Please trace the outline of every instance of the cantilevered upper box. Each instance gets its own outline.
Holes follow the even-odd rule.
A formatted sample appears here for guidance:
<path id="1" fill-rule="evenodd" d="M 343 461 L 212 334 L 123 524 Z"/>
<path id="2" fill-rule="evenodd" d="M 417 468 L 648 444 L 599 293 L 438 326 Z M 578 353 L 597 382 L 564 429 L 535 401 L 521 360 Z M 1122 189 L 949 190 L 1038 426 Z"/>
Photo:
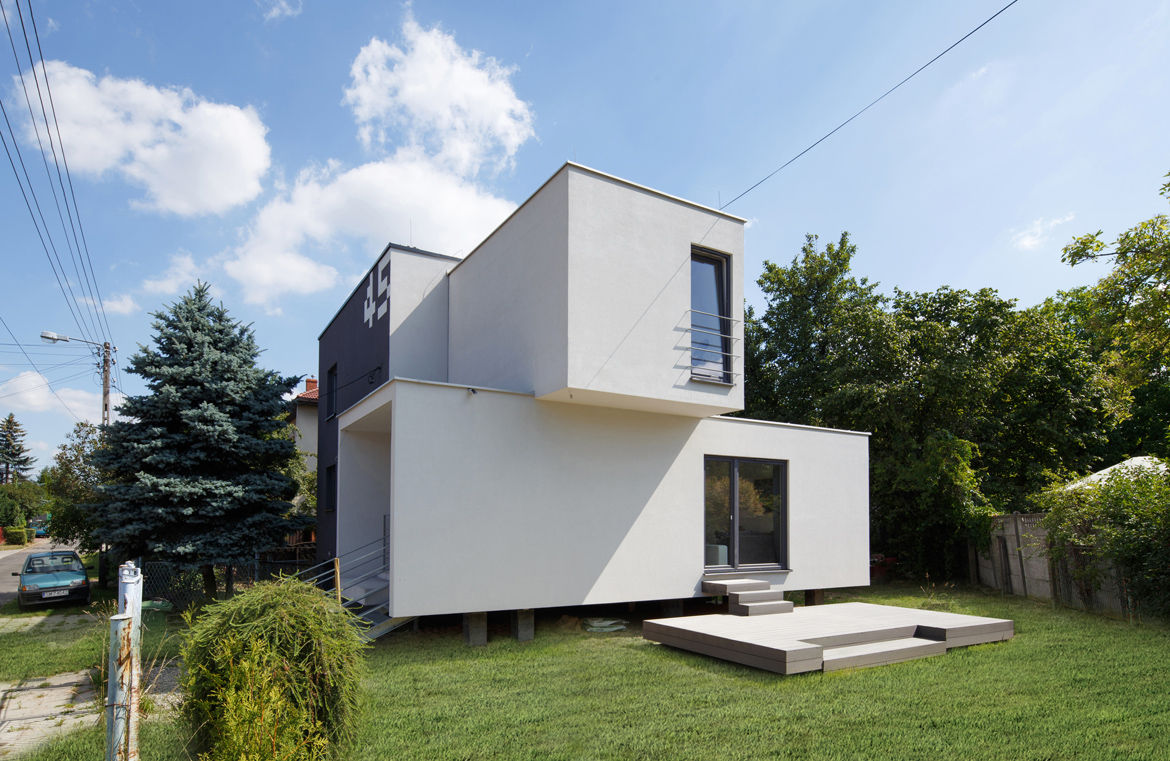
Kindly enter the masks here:
<path id="1" fill-rule="evenodd" d="M 743 219 L 570 163 L 565 165 L 450 273 L 448 363 L 449 381 L 533 393 L 538 399 L 702 417 L 743 409 L 742 318 Z"/>

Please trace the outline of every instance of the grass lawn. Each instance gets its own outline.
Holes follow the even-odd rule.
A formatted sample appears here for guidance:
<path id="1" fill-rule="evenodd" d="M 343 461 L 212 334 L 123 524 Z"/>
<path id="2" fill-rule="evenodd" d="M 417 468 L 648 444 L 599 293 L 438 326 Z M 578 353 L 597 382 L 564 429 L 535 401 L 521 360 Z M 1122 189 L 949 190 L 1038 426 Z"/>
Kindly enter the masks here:
<path id="1" fill-rule="evenodd" d="M 60 629 L 51 625 L 53 618 L 97 610 L 73 606 L 20 613 L 7 611 L 7 605 L 0 612 L 5 618 L 34 619 L 45 624 L 22 631 L 0 633 L 0 682 L 10 682 L 96 667 L 108 653 L 108 609 L 105 616 L 89 615 L 82 626 Z M 177 654 L 179 641 L 174 632 L 180 623 L 175 621 L 168 622 L 167 615 L 154 611 L 147 611 L 144 616 L 142 653 L 145 659 L 158 652 L 168 658 Z M 113 601 L 104 604 L 112 610 Z"/>
<path id="2" fill-rule="evenodd" d="M 738 759 L 771 758 L 850 759 L 1170 759 L 1170 629 L 1160 623 L 1137 626 L 978 590 L 944 590 L 929 594 L 909 585 L 830 594 L 830 601 L 858 600 L 1015 619 L 1015 640 L 957 650 L 943 656 L 878 668 L 783 677 L 644 642 L 635 631 L 593 635 L 552 618 L 538 620 L 537 641 L 520 645 L 499 632 L 485 649 L 463 647 L 457 626 L 393 633 L 370 649 L 364 681 L 366 696 L 356 743 L 342 754 L 345 759 Z M 181 729 L 165 718 L 144 725 L 143 758 L 186 759 Z M 101 736 L 98 728 L 65 737 L 30 758 L 101 758 Z"/>

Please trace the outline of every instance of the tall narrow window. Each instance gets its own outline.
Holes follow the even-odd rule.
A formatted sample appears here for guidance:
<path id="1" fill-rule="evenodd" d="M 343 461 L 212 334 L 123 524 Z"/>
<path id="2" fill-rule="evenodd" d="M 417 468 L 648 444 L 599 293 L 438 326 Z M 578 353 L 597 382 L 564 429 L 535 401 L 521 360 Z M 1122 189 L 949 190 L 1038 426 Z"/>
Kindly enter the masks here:
<path id="1" fill-rule="evenodd" d="M 326 417 L 331 417 L 337 414 L 337 366 L 333 365 L 327 372 L 326 381 Z"/>
<path id="2" fill-rule="evenodd" d="M 705 513 L 705 565 L 714 568 L 732 568 L 766 566 L 787 567 L 787 462 L 779 461 L 710 456 L 705 459 L 704 497 Z"/>
<path id="3" fill-rule="evenodd" d="M 324 478 L 324 499 L 322 500 L 325 512 L 335 512 L 337 504 L 337 470 L 336 465 L 330 465 L 325 469 Z"/>
<path id="4" fill-rule="evenodd" d="M 727 259 L 721 255 L 697 250 L 692 252 L 691 267 L 691 378 L 731 383 L 731 320 L 729 316 L 729 296 L 727 288 Z"/>

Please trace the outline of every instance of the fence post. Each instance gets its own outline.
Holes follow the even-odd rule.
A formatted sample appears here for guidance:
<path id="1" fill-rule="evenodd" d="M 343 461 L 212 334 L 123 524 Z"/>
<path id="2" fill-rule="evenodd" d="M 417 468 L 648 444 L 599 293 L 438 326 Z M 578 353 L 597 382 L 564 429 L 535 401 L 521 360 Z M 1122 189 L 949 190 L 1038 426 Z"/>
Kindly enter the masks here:
<path id="1" fill-rule="evenodd" d="M 1021 518 L 1020 513 L 1017 511 L 1013 513 L 1013 520 L 1016 543 L 1016 552 L 1021 575 L 1021 581 L 1023 596 L 1028 597 L 1026 571 L 1022 547 L 1020 523 Z"/>
<path id="2" fill-rule="evenodd" d="M 135 761 L 139 758 L 137 739 L 137 723 L 133 718 L 136 712 L 139 695 L 139 635 L 132 616 L 126 612 L 110 617 L 110 641 L 106 709 L 106 761 Z"/>
<path id="3" fill-rule="evenodd" d="M 111 706 L 107 721 L 107 758 L 112 759 L 138 759 L 137 745 L 141 675 L 139 650 L 141 638 L 143 575 L 133 562 L 126 562 L 118 568 L 117 616 L 111 619 L 111 647 L 108 688 L 108 705 Z M 129 631 L 115 634 L 115 620 L 123 617 L 128 620 L 116 626 Z M 115 643 L 119 643 L 119 649 L 115 651 Z"/>

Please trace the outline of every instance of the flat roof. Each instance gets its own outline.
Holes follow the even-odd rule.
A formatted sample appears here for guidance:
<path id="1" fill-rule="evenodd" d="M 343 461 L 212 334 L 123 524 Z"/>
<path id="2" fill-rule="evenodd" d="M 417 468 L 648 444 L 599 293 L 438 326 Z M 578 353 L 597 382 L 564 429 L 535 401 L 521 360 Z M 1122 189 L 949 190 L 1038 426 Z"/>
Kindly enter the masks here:
<path id="1" fill-rule="evenodd" d="M 457 257 L 437 253 L 409 246 L 401 245 L 390 242 L 384 247 L 374 259 L 370 269 L 376 266 L 378 261 L 390 250 L 425 256 L 457 263 L 461 260 Z M 334 322 L 350 300 L 365 283 L 364 276 L 354 287 L 335 312 L 318 336 L 318 341 Z"/>
<path id="2" fill-rule="evenodd" d="M 472 256 L 550 183 L 563 172 L 569 169 L 577 170 L 646 193 L 708 213 L 716 215 L 741 224 L 746 223 L 746 219 L 720 210 L 660 191 L 572 161 L 566 161 L 503 221 L 452 268 L 450 272 L 454 272 L 461 264 Z"/>

